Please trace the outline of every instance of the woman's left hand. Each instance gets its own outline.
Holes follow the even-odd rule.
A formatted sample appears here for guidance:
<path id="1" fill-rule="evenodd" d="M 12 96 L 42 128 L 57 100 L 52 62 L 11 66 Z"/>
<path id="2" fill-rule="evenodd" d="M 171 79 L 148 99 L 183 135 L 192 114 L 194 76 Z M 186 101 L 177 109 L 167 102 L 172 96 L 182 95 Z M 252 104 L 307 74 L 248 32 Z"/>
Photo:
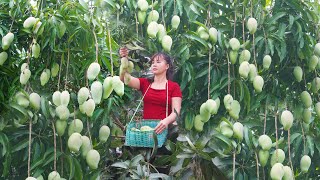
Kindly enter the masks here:
<path id="1" fill-rule="evenodd" d="M 161 120 L 157 126 L 156 125 L 155 130 L 156 134 L 159 134 L 163 132 L 168 126 L 168 124 L 166 120 L 164 119 L 165 120 Z"/>

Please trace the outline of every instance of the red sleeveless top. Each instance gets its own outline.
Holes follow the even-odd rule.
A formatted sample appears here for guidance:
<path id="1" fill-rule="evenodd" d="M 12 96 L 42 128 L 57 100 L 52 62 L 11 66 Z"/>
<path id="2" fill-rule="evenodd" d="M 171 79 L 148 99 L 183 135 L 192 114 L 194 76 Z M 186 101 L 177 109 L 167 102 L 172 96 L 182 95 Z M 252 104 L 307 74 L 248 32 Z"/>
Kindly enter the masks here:
<path id="1" fill-rule="evenodd" d="M 142 95 L 144 95 L 147 89 L 148 89 L 148 90 L 145 96 L 143 100 L 144 104 L 143 109 L 143 118 L 146 119 L 157 119 L 161 120 L 165 118 L 166 116 L 166 92 L 167 92 L 166 88 L 164 89 L 154 89 L 150 87 L 149 90 L 148 88 L 150 84 L 150 82 L 145 78 L 139 78 L 140 82 L 140 90 L 142 93 Z M 181 97 L 182 99 L 182 93 L 178 84 L 175 82 L 168 80 L 168 115 L 170 115 L 172 110 L 172 106 L 171 105 L 173 96 L 174 97 Z"/>

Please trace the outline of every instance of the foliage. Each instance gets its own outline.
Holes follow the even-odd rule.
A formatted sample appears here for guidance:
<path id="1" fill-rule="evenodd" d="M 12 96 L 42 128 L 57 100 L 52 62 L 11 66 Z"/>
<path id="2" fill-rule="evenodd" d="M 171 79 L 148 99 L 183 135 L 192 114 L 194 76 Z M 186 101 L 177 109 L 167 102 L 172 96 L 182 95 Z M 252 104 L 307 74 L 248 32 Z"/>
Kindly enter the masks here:
<path id="1" fill-rule="evenodd" d="M 5 36 L 9 31 L 15 34 L 14 41 L 8 50 L 9 58 L 0 68 L 0 159 L 2 163 L 0 167 L 1 177 L 5 179 L 22 179 L 28 176 L 29 121 L 32 123 L 31 160 L 30 174 L 35 177 L 41 174 L 46 176 L 55 169 L 64 177 L 71 179 L 107 179 L 128 177 L 142 179 L 162 177 L 205 179 L 211 178 L 222 179 L 226 178 L 245 179 L 268 177 L 271 169 L 269 163 L 264 168 L 260 166 L 257 154 L 259 150 L 258 139 L 260 135 L 267 134 L 274 142 L 270 153 L 277 148 L 283 149 L 287 157 L 283 164 L 293 167 L 295 179 L 315 178 L 319 176 L 320 152 L 319 117 L 316 112 L 315 105 L 319 100 L 318 91 L 314 91 L 313 79 L 318 76 L 319 69 L 309 70 L 309 61 L 314 52 L 314 47 L 320 38 L 319 24 L 320 20 L 320 6 L 316 1 L 280 0 L 223 1 L 219 0 L 210 1 L 200 0 L 192 1 L 174 0 L 148 1 L 149 5 L 148 14 L 153 8 L 161 14 L 158 23 L 165 25 L 166 32 L 174 41 L 169 53 L 174 59 L 176 73 L 175 80 L 179 83 L 183 93 L 182 110 L 179 121 L 179 138 L 167 142 L 166 147 L 171 153 L 158 157 L 153 162 L 149 151 L 141 151 L 143 156 L 124 149 L 118 125 L 125 124 L 137 105 L 140 94 L 128 88 L 125 89 L 125 95 L 121 97 L 115 93 L 98 105 L 90 118 L 79 112 L 77 93 L 81 87 L 91 87 L 85 76 L 88 65 L 97 60 L 101 67 L 101 72 L 97 79 L 102 82 L 105 77 L 119 74 L 118 47 L 125 46 L 130 50 L 129 57 L 135 64 L 134 76 L 148 76 L 148 57 L 158 51 L 163 51 L 161 43 L 156 39 L 149 38 L 147 34 L 147 23 L 139 24 L 137 18 L 138 8 L 136 0 L 115 1 L 111 0 L 78 1 L 70 0 L 59 1 L 51 0 L 37 1 L 33 4 L 20 0 L 5 0 L 0 2 L 0 36 Z M 54 135 L 54 122 L 58 119 L 52 101 L 52 94 L 57 90 L 68 90 L 72 96 L 68 107 L 71 113 L 68 123 L 75 118 L 82 119 L 84 126 L 83 134 L 91 137 L 93 148 L 99 151 L 101 158 L 98 170 L 90 170 L 81 155 L 70 152 L 66 145 L 68 138 L 66 134 L 60 137 Z M 261 94 L 256 92 L 251 82 L 238 75 L 239 63 L 229 64 L 229 41 L 233 36 L 240 40 L 241 50 L 248 49 L 251 53 L 250 63 L 255 64 L 259 74 L 265 80 Z M 209 98 L 214 100 L 218 97 L 221 101 L 219 111 L 207 121 L 202 132 L 197 132 L 194 127 L 194 118 L 199 112 L 199 107 Z M 17 105 L 14 97 L 19 90 L 27 94 L 35 92 L 41 95 L 41 109 L 37 111 Z M 219 126 L 221 120 L 231 125 L 240 121 L 244 126 L 242 141 L 224 136 Z M 241 104 L 240 119 L 231 118 L 223 103 L 223 99 L 226 94 L 230 94 Z M 308 124 L 303 121 L 303 105 L 299 94 L 305 90 L 311 93 L 313 104 L 311 108 L 312 118 Z M 50 79 L 44 87 L 39 84 L 40 75 L 45 68 L 51 68 L 53 63 L 58 63 L 60 67 L 59 76 Z M 22 23 L 30 16 L 38 17 L 42 23 L 43 33 L 34 34 L 32 30 L 24 28 Z M 206 28 L 215 27 L 218 31 L 217 43 L 200 38 L 197 31 L 200 26 Z M 294 116 L 294 122 L 289 134 L 283 128 L 280 122 L 281 111 L 290 110 Z M 27 61 L 32 74 L 28 84 L 24 86 L 19 83 L 20 66 Z M 99 128 L 103 125 L 108 125 L 113 130 L 113 136 L 105 143 L 100 143 L 98 137 Z M 311 166 L 306 174 L 300 172 L 300 158 L 306 154 L 312 158 Z M 246 22 L 249 17 L 254 17 L 258 23 L 257 31 L 252 35 L 247 31 Z M 35 40 L 41 45 L 41 56 L 37 59 L 31 56 L 31 45 Z M 302 82 L 297 82 L 292 74 L 293 68 L 298 65 L 302 67 L 304 74 Z M 172 15 L 179 15 L 181 20 L 178 30 L 171 29 L 171 19 Z M 169 166 L 171 171 L 167 175 L 158 173 L 152 166 Z M 269 69 L 263 69 L 263 59 L 266 54 L 273 58 Z M 117 147 L 123 147 L 120 156 Z M 98 51 L 96 47 L 95 37 L 97 37 Z M 54 137 L 57 141 L 55 146 Z"/>

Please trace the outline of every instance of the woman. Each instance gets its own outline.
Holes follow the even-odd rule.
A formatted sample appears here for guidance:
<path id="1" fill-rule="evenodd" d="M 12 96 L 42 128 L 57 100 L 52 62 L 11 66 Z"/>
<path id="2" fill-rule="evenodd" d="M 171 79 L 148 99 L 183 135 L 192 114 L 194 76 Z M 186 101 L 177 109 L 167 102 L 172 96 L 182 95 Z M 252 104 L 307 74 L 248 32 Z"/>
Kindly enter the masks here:
<path id="1" fill-rule="evenodd" d="M 130 76 L 130 80 L 127 85 L 130 87 L 141 91 L 145 96 L 143 100 L 144 104 L 143 111 L 143 119 L 159 119 L 161 120 L 155 128 L 155 132 L 159 134 L 164 130 L 171 124 L 175 123 L 176 115 L 175 111 L 179 114 L 181 109 L 182 95 L 179 85 L 171 80 L 173 73 L 173 67 L 172 62 L 169 56 L 164 53 L 157 53 L 152 56 L 151 61 L 151 70 L 154 75 L 152 79 L 142 78 L 137 78 Z M 120 56 L 125 58 L 128 54 L 128 50 L 125 48 L 120 48 Z M 124 77 L 122 74 L 119 78 L 123 81 Z M 165 112 L 168 108 L 168 114 Z"/>

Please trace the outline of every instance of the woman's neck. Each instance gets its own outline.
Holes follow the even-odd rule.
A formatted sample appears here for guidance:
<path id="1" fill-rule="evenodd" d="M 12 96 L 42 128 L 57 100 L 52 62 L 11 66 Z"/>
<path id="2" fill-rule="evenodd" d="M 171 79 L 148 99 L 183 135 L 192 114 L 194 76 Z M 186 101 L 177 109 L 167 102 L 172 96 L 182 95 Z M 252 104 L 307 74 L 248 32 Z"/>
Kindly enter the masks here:
<path id="1" fill-rule="evenodd" d="M 165 75 L 160 75 L 154 76 L 154 82 L 157 83 L 163 83 L 167 81 L 166 75 L 164 74 Z"/>

